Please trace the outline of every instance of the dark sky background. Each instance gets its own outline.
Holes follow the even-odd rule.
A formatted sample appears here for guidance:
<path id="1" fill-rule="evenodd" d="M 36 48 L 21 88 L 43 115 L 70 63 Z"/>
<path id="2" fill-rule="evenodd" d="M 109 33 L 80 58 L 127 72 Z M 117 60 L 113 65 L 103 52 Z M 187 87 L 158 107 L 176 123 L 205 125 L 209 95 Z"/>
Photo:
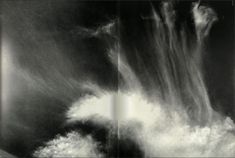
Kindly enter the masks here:
<path id="1" fill-rule="evenodd" d="M 35 148 L 64 130 L 64 124 L 65 118 L 64 113 L 71 103 L 83 95 L 83 91 L 78 88 L 72 88 L 67 84 L 68 78 L 79 81 L 90 80 L 95 82 L 105 88 L 110 89 L 117 89 L 117 72 L 107 57 L 107 41 L 96 37 L 82 37 L 77 30 L 81 27 L 93 29 L 110 21 L 119 17 L 122 25 L 120 34 L 125 46 L 131 49 L 135 47 L 140 50 L 145 49 L 138 46 L 145 41 L 144 22 L 143 17 L 147 17 L 150 13 L 151 6 L 149 1 L 88 1 L 66 0 L 47 0 L 39 1 L 35 0 L 31 1 L 27 0 L 3 0 L 1 9 L 2 27 L 2 34 L 3 38 L 7 37 L 8 41 L 14 51 L 13 55 L 15 65 L 21 67 L 34 76 L 41 79 L 49 85 L 46 86 L 39 83 L 38 87 L 33 87 L 22 77 L 15 74 L 12 85 L 12 98 L 9 103 L 10 109 L 7 114 L 1 114 L 6 117 L 7 122 L 1 122 L 1 148 L 18 156 L 29 156 Z M 212 7 L 218 15 L 219 21 L 213 26 L 207 42 L 207 53 L 204 58 L 204 70 L 206 83 L 212 103 L 214 109 L 232 117 L 235 121 L 234 90 L 234 8 L 231 1 L 206 1 L 202 0 L 202 4 Z M 192 27 L 192 21 L 190 11 L 192 1 L 175 1 L 176 9 L 179 16 L 178 23 L 186 21 L 188 25 Z M 158 9 L 161 1 L 151 1 L 152 5 Z M 134 54 L 129 53 L 127 57 L 130 61 L 135 59 Z M 54 72 L 56 66 L 57 76 Z"/>

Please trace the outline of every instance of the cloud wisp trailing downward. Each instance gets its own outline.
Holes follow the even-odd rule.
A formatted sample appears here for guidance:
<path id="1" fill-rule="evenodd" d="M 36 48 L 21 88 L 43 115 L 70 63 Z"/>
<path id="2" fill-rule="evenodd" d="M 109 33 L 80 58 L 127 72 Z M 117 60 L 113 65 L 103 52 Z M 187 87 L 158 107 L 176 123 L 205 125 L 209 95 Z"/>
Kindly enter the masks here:
<path id="1" fill-rule="evenodd" d="M 212 109 L 204 81 L 202 69 L 204 43 L 212 25 L 217 19 L 215 12 L 210 7 L 200 6 L 196 2 L 192 7 L 192 15 L 196 32 L 196 40 L 192 41 L 193 45 L 189 46 L 189 41 L 193 35 L 188 35 L 185 30 L 185 26 L 181 26 L 180 31 L 177 31 L 175 24 L 177 14 L 172 3 L 168 2 L 163 2 L 160 14 L 153 9 L 152 13 L 153 17 L 151 20 L 152 26 L 152 30 L 149 44 L 152 48 L 152 54 L 154 65 L 150 74 L 147 69 L 143 68 L 142 71 L 147 72 L 145 76 L 152 88 L 146 88 L 145 83 L 140 81 L 140 74 L 136 73 L 125 58 L 125 51 L 122 47 L 117 39 L 116 45 L 110 51 L 110 59 L 118 71 L 124 83 L 124 87 L 119 87 L 118 91 L 105 90 L 98 86 L 94 90 L 96 95 L 89 95 L 73 103 L 67 113 L 67 123 L 70 124 L 79 121 L 85 121 L 89 120 L 97 124 L 104 126 L 108 123 L 113 125 L 106 128 L 112 133 L 114 129 L 118 129 L 118 139 L 127 138 L 132 140 L 138 144 L 146 157 L 220 157 L 224 156 L 229 157 L 235 156 L 235 134 L 234 136 L 235 126 L 233 122 L 230 118 L 221 116 Z M 99 157 L 103 157 L 104 153 L 97 151 L 97 144 L 93 142 L 91 138 L 83 138 L 73 131 L 65 136 L 58 137 L 47 143 L 36 151 L 35 155 L 39 157 L 48 156 L 77 156 L 95 154 Z M 60 146 L 69 146 L 68 152 L 61 152 Z M 74 150 L 75 145 L 78 150 Z M 68 151 L 64 147 L 63 150 Z M 114 112 L 119 114 L 114 115 Z M 56 147 L 55 142 L 58 144 Z"/>

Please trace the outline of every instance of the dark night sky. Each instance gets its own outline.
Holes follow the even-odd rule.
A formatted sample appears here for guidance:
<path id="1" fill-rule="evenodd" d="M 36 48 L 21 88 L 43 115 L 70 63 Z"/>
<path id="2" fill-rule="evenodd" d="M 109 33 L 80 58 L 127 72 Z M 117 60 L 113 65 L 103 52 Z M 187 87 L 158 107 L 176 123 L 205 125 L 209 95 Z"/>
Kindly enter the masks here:
<path id="1" fill-rule="evenodd" d="M 15 64 L 27 70 L 37 77 L 42 78 L 47 82 L 56 80 L 58 76 L 50 75 L 56 66 L 63 79 L 67 77 L 80 81 L 89 78 L 105 88 L 114 89 L 117 85 L 117 72 L 110 62 L 107 56 L 107 41 L 93 37 L 83 38 L 76 34 L 76 30 L 80 27 L 84 27 L 93 29 L 99 26 L 119 17 L 122 25 L 120 34 L 125 46 L 131 50 L 135 45 L 140 50 L 145 49 L 137 46 L 145 42 L 144 22 L 143 18 L 149 15 L 151 6 L 149 1 L 88 1 L 66 0 L 45 0 L 41 1 L 15 0 L 3 0 L 2 10 L 3 28 L 2 34 L 8 38 L 14 50 L 18 50 L 14 54 Z M 55 81 L 52 86 L 56 87 L 56 91 L 51 91 L 45 86 L 43 92 L 33 89 L 24 79 L 18 79 L 22 82 L 20 86 L 15 85 L 14 89 L 21 90 L 21 94 L 12 99 L 11 104 L 12 109 L 9 113 L 10 123 L 4 124 L 1 144 L 2 148 L 19 156 L 26 155 L 43 141 L 53 138 L 55 134 L 60 133 L 63 127 L 64 119 L 64 113 L 68 105 L 81 96 L 82 92 L 76 89 L 70 89 L 65 85 L 59 81 Z M 219 20 L 212 28 L 208 41 L 207 53 L 204 58 L 204 70 L 206 82 L 213 108 L 231 116 L 235 121 L 234 90 L 234 21 L 234 6 L 232 6 L 232 1 L 202 1 L 202 4 L 212 7 L 218 15 Z M 187 21 L 188 25 L 192 25 L 192 20 L 190 15 L 191 1 L 176 1 L 176 9 L 178 10 L 179 22 Z M 57 50 L 65 56 L 66 56 L 66 61 L 59 57 L 54 59 L 55 53 L 47 54 L 48 50 L 53 51 Z M 130 53 L 126 55 L 129 60 L 135 60 L 134 54 Z M 159 9 L 159 1 L 151 1 L 152 5 Z M 20 128 L 22 123 L 26 128 Z M 62 91 L 66 88 L 66 92 Z"/>

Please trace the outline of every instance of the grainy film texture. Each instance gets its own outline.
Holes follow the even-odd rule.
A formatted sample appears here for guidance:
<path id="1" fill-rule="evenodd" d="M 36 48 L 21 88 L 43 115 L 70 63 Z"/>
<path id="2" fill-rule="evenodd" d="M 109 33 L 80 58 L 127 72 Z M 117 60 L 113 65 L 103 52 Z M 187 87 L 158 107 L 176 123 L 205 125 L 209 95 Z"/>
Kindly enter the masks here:
<path id="1" fill-rule="evenodd" d="M 0 157 L 18 158 L 39 157 L 85 157 L 130 158 L 153 157 L 235 157 L 235 108 L 234 89 L 235 85 L 234 38 L 234 2 L 230 0 L 194 0 L 190 1 L 172 0 L 155 1 L 93 0 L 1 0 L 1 118 Z"/>

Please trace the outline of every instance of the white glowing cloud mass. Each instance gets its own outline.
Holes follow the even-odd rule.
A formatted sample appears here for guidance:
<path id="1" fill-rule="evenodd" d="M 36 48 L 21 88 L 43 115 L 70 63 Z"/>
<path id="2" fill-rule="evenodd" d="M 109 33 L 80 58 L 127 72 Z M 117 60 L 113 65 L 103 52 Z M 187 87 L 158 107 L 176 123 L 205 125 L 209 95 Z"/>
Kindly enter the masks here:
<path id="1" fill-rule="evenodd" d="M 210 126 L 201 127 L 197 125 L 192 125 L 182 116 L 187 115 L 181 111 L 177 111 L 172 109 L 164 109 L 168 105 L 163 105 L 159 103 L 149 103 L 141 94 L 135 93 L 121 93 L 119 98 L 122 99 L 123 106 L 125 106 L 125 113 L 126 115 L 119 119 L 119 127 L 124 134 L 123 137 L 131 137 L 138 142 L 145 152 L 145 156 L 160 156 L 191 157 L 227 157 L 235 155 L 235 137 L 233 133 L 235 129 L 233 122 L 230 118 L 226 118 L 212 122 Z M 113 99 L 112 98 L 115 94 L 110 93 L 100 97 L 99 98 L 95 97 L 89 100 L 92 102 L 93 108 L 90 106 L 90 102 L 85 101 L 78 104 L 74 104 L 70 110 L 72 110 L 74 114 L 68 113 L 69 120 L 75 120 L 90 119 L 96 122 L 100 122 L 103 117 L 112 121 L 113 117 L 107 117 L 107 112 L 110 108 L 106 107 L 114 105 L 106 102 L 107 98 Z M 124 129 L 130 125 L 133 133 L 126 134 Z M 95 111 L 99 107 L 105 111 Z M 131 124 L 136 124 L 136 126 L 132 126 Z M 74 106 L 79 108 L 75 109 Z M 86 111 L 86 113 L 82 112 Z"/>
<path id="2" fill-rule="evenodd" d="M 84 137 L 79 134 L 75 132 L 70 132 L 72 133 L 69 133 L 65 136 L 56 136 L 58 137 L 51 141 L 50 141 L 45 145 L 48 147 L 43 148 L 39 148 L 34 154 L 34 156 L 39 157 L 100 157 L 103 155 L 99 155 L 99 154 L 96 148 L 97 148 L 98 144 L 94 142 L 90 136 L 88 136 Z"/>

